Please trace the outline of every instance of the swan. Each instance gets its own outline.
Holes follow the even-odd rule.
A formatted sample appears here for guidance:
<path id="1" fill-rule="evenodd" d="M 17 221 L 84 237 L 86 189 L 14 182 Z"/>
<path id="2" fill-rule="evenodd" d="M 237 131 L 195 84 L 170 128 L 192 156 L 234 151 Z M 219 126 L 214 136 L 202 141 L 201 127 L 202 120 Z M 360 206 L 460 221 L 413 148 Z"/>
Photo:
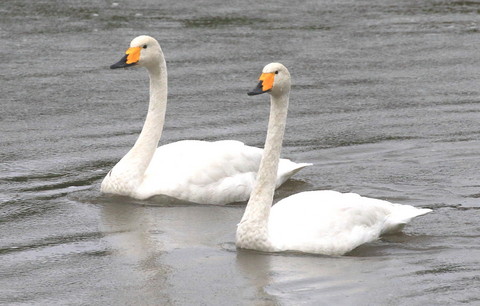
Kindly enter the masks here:
<path id="1" fill-rule="evenodd" d="M 127 196 L 142 200 L 157 195 L 167 196 L 184 201 L 202 204 L 223 204 L 247 200 L 252 190 L 262 153 L 262 149 L 245 145 L 239 141 L 229 140 L 210 142 L 195 140 L 184 140 L 157 147 L 163 130 L 167 100 L 167 72 L 165 59 L 159 43 L 152 37 L 143 35 L 132 39 L 130 46 L 121 60 L 109 68 L 113 69 L 134 66 L 146 67 L 150 78 L 150 98 L 147 116 L 141 132 L 133 147 L 110 171 L 101 182 L 101 193 Z M 304 163 L 295 163 L 287 159 L 281 159 L 278 174 L 275 181 L 277 187 L 301 169 L 312 164 Z"/>
<path id="2" fill-rule="evenodd" d="M 275 186 L 275 175 L 279 161 L 286 121 L 291 81 L 289 72 L 285 66 L 279 63 L 271 63 L 264 67 L 257 87 L 248 95 L 254 95 L 268 92 L 271 97 L 270 115 L 265 145 L 256 182 L 242 218 L 237 226 L 236 237 L 236 247 L 268 252 L 281 252 L 288 251 L 328 255 L 342 255 L 365 243 L 371 242 L 377 239 L 383 234 L 399 231 L 414 217 L 428 213 L 432 209 L 421 209 L 408 205 L 394 204 L 386 201 L 364 197 L 353 193 L 342 193 L 328 190 L 322 191 L 307 191 L 292 195 L 278 202 L 272 208 L 272 203 Z"/>

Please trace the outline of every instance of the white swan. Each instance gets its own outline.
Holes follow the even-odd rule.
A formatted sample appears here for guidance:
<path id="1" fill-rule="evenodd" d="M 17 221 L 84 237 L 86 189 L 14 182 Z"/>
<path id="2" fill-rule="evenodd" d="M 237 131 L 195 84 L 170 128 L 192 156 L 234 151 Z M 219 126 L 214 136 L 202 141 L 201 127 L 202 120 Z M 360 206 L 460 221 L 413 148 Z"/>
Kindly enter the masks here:
<path id="1" fill-rule="evenodd" d="M 157 148 L 163 130 L 167 99 L 167 76 L 166 63 L 160 45 L 154 38 L 147 36 L 139 36 L 132 41 L 124 57 L 117 63 L 111 66 L 112 69 L 133 66 L 142 66 L 148 70 L 150 78 L 150 98 L 148 112 L 142 131 L 133 147 L 113 168 L 106 176 L 101 185 L 101 192 L 122 195 L 140 199 L 144 199 L 157 195 L 164 195 L 185 201 L 206 204 L 222 204 L 247 200 L 252 190 L 262 153 L 261 149 L 244 145 L 242 142 L 230 140 L 213 142 L 186 140 L 168 144 Z M 298 164 L 282 158 L 275 184 L 277 187 L 302 168 L 311 164 L 303 163 Z"/>
<path id="2" fill-rule="evenodd" d="M 329 255 L 342 255 L 362 244 L 376 240 L 380 235 L 401 230 L 412 218 L 430 212 L 430 209 L 420 209 L 407 205 L 393 204 L 386 201 L 368 198 L 352 193 L 341 193 L 334 191 L 315 191 L 303 192 L 287 197 L 271 207 L 275 184 L 275 176 L 279 160 L 286 121 L 291 83 L 289 71 L 280 63 L 272 63 L 264 67 L 258 86 L 249 95 L 269 92 L 271 96 L 270 116 L 265 146 L 256 182 L 242 219 L 237 228 L 236 237 L 236 247 L 269 252 L 293 251 Z"/>

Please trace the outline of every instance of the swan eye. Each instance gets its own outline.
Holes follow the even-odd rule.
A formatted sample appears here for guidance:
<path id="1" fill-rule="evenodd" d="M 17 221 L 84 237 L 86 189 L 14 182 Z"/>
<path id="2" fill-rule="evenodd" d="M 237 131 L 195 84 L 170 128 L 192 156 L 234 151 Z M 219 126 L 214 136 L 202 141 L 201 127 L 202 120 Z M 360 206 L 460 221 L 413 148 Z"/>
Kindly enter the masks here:
<path id="1" fill-rule="evenodd" d="M 143 44 L 143 49 L 146 49 L 147 47 L 146 43 L 144 46 Z"/>
<path id="2" fill-rule="evenodd" d="M 275 74 L 278 74 L 279 72 L 280 71 L 275 71 Z"/>

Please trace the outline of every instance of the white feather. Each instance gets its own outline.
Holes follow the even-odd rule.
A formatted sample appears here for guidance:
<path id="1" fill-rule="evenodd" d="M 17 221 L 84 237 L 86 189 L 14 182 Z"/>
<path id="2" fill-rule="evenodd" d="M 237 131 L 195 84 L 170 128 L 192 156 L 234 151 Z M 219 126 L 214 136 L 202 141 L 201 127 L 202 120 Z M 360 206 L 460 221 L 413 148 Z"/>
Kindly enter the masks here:
<path id="1" fill-rule="evenodd" d="M 188 201 L 199 203 L 219 204 L 246 201 L 251 193 L 260 162 L 262 153 L 261 149 L 245 145 L 241 142 L 232 140 L 212 142 L 193 140 L 184 140 L 159 147 L 156 152 L 145 174 L 143 183 L 137 189 L 137 198 L 148 198 L 155 195 L 167 195 Z M 283 158 L 280 162 L 281 167 L 278 172 L 277 187 L 284 183 L 290 176 L 309 164 L 297 164 Z"/>
<path id="2" fill-rule="evenodd" d="M 272 207 L 269 219 L 268 231 L 273 247 L 278 251 L 286 251 L 293 250 L 308 253 L 335 255 L 342 255 L 365 243 L 374 241 L 384 234 L 399 231 L 414 217 L 428 213 L 431 209 L 420 209 L 407 205 L 393 204 L 387 201 L 363 197 L 354 193 L 342 193 L 334 191 L 310 191 L 295 194 L 280 201 Z"/>

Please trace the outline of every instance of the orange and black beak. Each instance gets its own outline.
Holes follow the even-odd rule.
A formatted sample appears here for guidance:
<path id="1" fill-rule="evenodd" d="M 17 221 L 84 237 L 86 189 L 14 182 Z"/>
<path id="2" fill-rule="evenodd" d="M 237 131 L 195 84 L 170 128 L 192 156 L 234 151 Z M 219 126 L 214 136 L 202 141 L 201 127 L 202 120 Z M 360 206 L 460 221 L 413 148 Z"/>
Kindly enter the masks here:
<path id="1" fill-rule="evenodd" d="M 141 47 L 131 47 L 124 53 L 126 53 L 124 57 L 118 62 L 110 66 L 111 69 L 122 68 L 124 68 L 135 65 L 137 64 L 140 58 L 140 55 Z"/>
<path id="2" fill-rule="evenodd" d="M 256 88 L 255 88 L 247 94 L 251 96 L 254 95 L 262 94 L 271 90 L 273 86 L 274 78 L 275 74 L 273 73 L 262 73 L 260 77 L 259 78 L 259 82 Z"/>

